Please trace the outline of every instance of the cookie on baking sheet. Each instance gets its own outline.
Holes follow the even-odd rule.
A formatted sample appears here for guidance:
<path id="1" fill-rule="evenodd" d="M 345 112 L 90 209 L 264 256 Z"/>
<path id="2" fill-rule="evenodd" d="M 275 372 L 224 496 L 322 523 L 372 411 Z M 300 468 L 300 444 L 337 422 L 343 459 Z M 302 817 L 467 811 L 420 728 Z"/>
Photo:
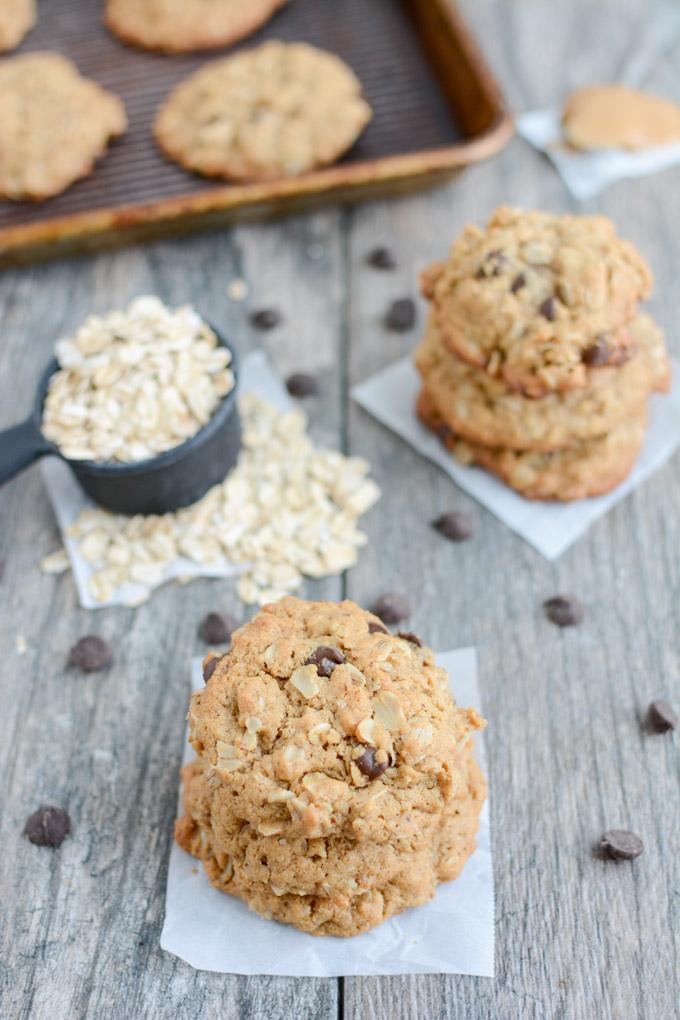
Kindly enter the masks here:
<path id="1" fill-rule="evenodd" d="M 573 93 L 566 102 L 562 119 L 562 127 L 566 139 L 574 147 L 587 150 L 619 148 L 634 151 L 680 141 L 680 106 L 667 99 L 618 84 L 601 84 L 583 88 Z"/>
<path id="2" fill-rule="evenodd" d="M 603 494 L 614 488 L 628 476 L 644 442 L 646 426 L 646 410 L 642 409 L 604 436 L 584 440 L 566 448 L 550 452 L 511 450 L 486 446 L 459 439 L 447 426 L 431 394 L 422 389 L 417 405 L 417 412 L 424 424 L 435 433 L 461 463 L 478 465 L 497 475 L 512 488 L 527 498 L 541 500 L 572 501 Z"/>
<path id="3" fill-rule="evenodd" d="M 530 399 L 509 388 L 505 382 L 469 365 L 444 347 L 432 312 L 424 336 L 414 355 L 416 365 L 423 379 L 424 385 L 436 402 L 444 422 L 461 438 L 489 446 L 521 450 L 549 451 L 607 433 L 620 422 L 641 410 L 651 391 L 668 389 L 671 372 L 662 332 L 648 315 L 639 315 L 629 327 L 635 352 L 621 367 L 589 368 L 586 387 L 562 393 L 551 393 L 540 399 Z"/>
<path id="4" fill-rule="evenodd" d="M 76 180 L 88 175 L 105 151 L 109 140 L 123 133 L 127 125 L 124 106 L 118 98 L 92 81 L 80 76 L 75 65 L 58 53 L 40 52 L 16 56 L 0 61 L 0 196 L 16 200 L 27 199 L 39 201 L 60 193 Z"/>
<path id="5" fill-rule="evenodd" d="M 0 0 L 0 52 L 12 50 L 17 46 L 36 23 L 37 15 L 35 0 Z"/>
<path id="6" fill-rule="evenodd" d="M 331 163 L 351 147 L 371 117 L 371 109 L 362 97 L 360 83 L 350 68 L 336 56 L 303 43 L 283 43 L 274 41 L 208 64 L 177 86 L 161 106 L 155 122 L 155 138 L 168 156 L 190 170 L 212 177 L 243 180 L 268 180 L 297 175 Z"/>
<path id="7" fill-rule="evenodd" d="M 635 316 L 638 303 L 651 289 L 651 272 L 633 245 L 618 237 L 610 220 L 600 216 L 558 216 L 503 206 L 494 213 L 484 229 L 468 226 L 451 248 L 449 259 L 427 270 L 423 278 L 423 293 L 432 301 L 444 344 L 467 362 L 505 380 L 510 387 L 534 397 L 587 385 L 589 365 L 619 364 L 629 356 L 631 344 L 625 325 Z"/>
<path id="8" fill-rule="evenodd" d="M 108 26 L 123 41 L 147 49 L 170 53 L 189 52 L 228 45 L 253 33 L 284 4 L 287 0 L 107 0 L 105 19 Z"/>
<path id="9" fill-rule="evenodd" d="M 176 838 L 183 848 L 203 859 L 211 884 L 244 900 L 259 913 L 315 934 L 352 935 L 368 930 L 394 914 L 431 899 L 437 884 L 457 877 L 474 848 L 479 815 L 486 793 L 485 782 L 472 756 L 471 735 L 485 723 L 472 708 L 459 708 L 450 696 L 446 672 L 435 664 L 433 653 L 414 635 L 390 635 L 378 619 L 353 603 L 308 602 L 289 597 L 265 607 L 232 637 L 231 650 L 219 660 L 204 689 L 193 695 L 189 712 L 190 740 L 199 757 L 184 770 L 184 815 L 176 825 Z"/>

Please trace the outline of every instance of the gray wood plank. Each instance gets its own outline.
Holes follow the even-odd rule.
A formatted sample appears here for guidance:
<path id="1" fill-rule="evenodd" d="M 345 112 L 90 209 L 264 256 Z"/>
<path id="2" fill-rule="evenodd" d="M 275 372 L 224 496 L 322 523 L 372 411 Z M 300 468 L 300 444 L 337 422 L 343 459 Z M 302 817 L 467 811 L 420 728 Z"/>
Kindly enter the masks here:
<path id="1" fill-rule="evenodd" d="M 199 581 L 187 586 L 168 586 L 137 611 L 110 609 L 90 614 L 78 608 L 71 576 L 45 577 L 37 570 L 38 559 L 58 545 L 57 531 L 36 467 L 0 491 L 0 558 L 6 559 L 0 637 L 3 663 L 0 708 L 5 737 L 0 747 L 1 816 L 0 894 L 0 1016 L 16 1018 L 153 1017 L 328 1018 L 337 1016 L 336 981 L 235 977 L 196 972 L 159 948 L 167 865 L 174 817 L 188 693 L 190 657 L 204 651 L 195 629 L 206 611 L 220 607 L 247 618 L 228 581 Z M 6 273 L 0 279 L 0 376 L 2 383 L 1 427 L 7 426 L 29 410 L 33 390 L 57 336 L 78 324 L 89 311 L 113 307 L 142 292 L 155 291 L 172 303 L 191 301 L 234 340 L 240 352 L 263 343 L 284 373 L 300 366 L 324 375 L 324 399 L 313 408 L 315 437 L 337 446 L 340 441 L 341 379 L 332 367 L 339 361 L 343 259 L 338 213 L 332 211 L 276 226 L 256 227 Z M 60 803 L 71 812 L 75 832 L 57 853 L 34 847 L 20 835 L 26 816 L 41 803 Z M 86 632 L 97 632 L 113 643 L 116 661 L 106 674 L 85 677 L 63 668 L 70 645 Z M 257 337 L 247 323 L 248 308 L 275 305 L 285 314 L 281 328 Z M 233 277 L 244 277 L 252 288 L 247 302 L 238 304 L 227 299 L 226 286 Z M 319 597 L 338 598 L 341 580 L 331 579 L 310 586 Z M 30 645 L 25 656 L 17 655 L 13 644 L 20 633 Z"/>

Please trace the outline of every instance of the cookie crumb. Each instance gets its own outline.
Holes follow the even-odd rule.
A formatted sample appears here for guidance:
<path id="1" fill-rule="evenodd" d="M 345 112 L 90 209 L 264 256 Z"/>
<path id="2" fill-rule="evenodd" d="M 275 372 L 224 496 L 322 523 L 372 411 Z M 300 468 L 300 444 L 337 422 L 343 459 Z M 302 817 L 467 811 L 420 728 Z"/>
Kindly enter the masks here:
<path id="1" fill-rule="evenodd" d="M 70 565 L 70 561 L 66 549 L 62 548 L 46 556 L 41 560 L 39 565 L 42 572 L 51 575 L 58 575 L 69 569 Z"/>
<path id="2" fill-rule="evenodd" d="M 233 278 L 228 284 L 226 289 L 227 295 L 232 301 L 239 302 L 243 301 L 248 296 L 249 290 L 248 286 L 245 280 L 241 278 Z"/>

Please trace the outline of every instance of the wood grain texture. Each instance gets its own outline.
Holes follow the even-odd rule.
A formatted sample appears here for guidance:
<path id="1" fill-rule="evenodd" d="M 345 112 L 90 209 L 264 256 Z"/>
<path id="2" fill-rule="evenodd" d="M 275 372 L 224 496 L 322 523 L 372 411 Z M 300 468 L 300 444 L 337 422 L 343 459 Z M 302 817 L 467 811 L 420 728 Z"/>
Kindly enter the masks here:
<path id="1" fill-rule="evenodd" d="M 372 542 L 346 579 L 307 585 L 306 594 L 336 598 L 343 592 L 365 604 L 383 590 L 405 589 L 414 603 L 410 625 L 438 649 L 477 644 L 488 736 L 497 915 L 496 980 L 441 975 L 335 981 L 237 977 L 198 973 L 158 949 L 191 655 L 202 650 L 194 631 L 204 612 L 217 606 L 242 613 L 228 581 L 166 588 L 137 611 L 114 609 L 88 614 L 77 607 L 72 579 L 42 576 L 35 562 L 57 544 L 55 525 L 35 468 L 0 491 L 0 557 L 7 560 L 0 625 L 2 742 L 0 746 L 0 1015 L 41 1020 L 95 1018 L 344 1018 L 355 1020 L 675 1020 L 680 1000 L 680 759 L 677 736 L 648 736 L 639 721 L 653 696 L 680 702 L 677 623 L 680 606 L 680 457 L 590 529 L 555 565 L 547 562 L 348 399 L 348 386 L 409 350 L 418 336 L 385 333 L 380 320 L 390 299 L 416 293 L 415 273 L 443 252 L 465 221 L 482 221 L 501 200 L 562 211 L 578 209 L 546 161 L 517 140 L 501 156 L 428 195 L 98 256 L 0 275 L 0 427 L 29 411 L 31 393 L 55 337 L 92 309 L 103 309 L 150 288 L 172 302 L 190 299 L 245 350 L 263 341 L 284 374 L 297 368 L 321 373 L 324 396 L 310 405 L 314 436 L 370 458 L 385 495 L 365 521 Z M 532 108 L 588 81 L 618 77 L 635 52 L 655 6 L 640 0 L 600 3 L 593 0 L 465 0 L 463 6 L 516 110 Z M 606 212 L 650 259 L 657 281 L 652 307 L 680 355 L 680 295 L 675 278 L 680 259 L 680 169 L 619 185 L 584 208 Z M 26 816 L 43 801 L 64 805 L 72 813 L 75 834 L 56 854 L 33 847 L 19 835 Z M 63 668 L 70 643 L 90 630 L 115 642 L 116 661 L 107 673 L 84 678 Z M 645 839 L 646 852 L 635 864 L 607 864 L 590 852 L 605 827 L 631 827 Z M 244 307 L 225 298 L 226 283 L 239 275 L 251 283 L 250 307 L 276 304 L 285 314 L 285 325 L 264 337 L 251 334 Z M 562 590 L 580 595 L 589 610 L 582 628 L 562 632 L 543 619 L 541 600 Z M 475 514 L 477 535 L 467 544 L 448 545 L 428 527 L 432 517 L 455 506 Z M 671 33 L 644 83 L 677 98 L 679 38 Z M 393 274 L 367 269 L 363 256 L 378 242 L 392 246 L 400 263 Z M 30 651 L 16 655 L 15 635 L 24 634 Z"/>

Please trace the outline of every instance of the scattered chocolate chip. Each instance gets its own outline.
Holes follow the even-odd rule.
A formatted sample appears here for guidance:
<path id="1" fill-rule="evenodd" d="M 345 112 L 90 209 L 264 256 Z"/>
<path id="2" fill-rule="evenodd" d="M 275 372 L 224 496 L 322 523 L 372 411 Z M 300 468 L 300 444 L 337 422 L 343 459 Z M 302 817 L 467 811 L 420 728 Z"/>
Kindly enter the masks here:
<path id="1" fill-rule="evenodd" d="M 383 625 L 373 621 L 369 621 L 368 626 L 369 633 L 380 633 L 387 634 L 390 632 Z"/>
<path id="2" fill-rule="evenodd" d="M 519 273 L 513 280 L 510 288 L 512 293 L 516 293 L 526 285 L 526 277 L 524 273 Z"/>
<path id="3" fill-rule="evenodd" d="M 313 376 L 309 374 L 300 372 L 292 374 L 286 379 L 286 387 L 290 395 L 296 398 L 304 398 L 318 395 L 319 391 L 319 387 L 317 379 Z"/>
<path id="4" fill-rule="evenodd" d="M 59 847 L 71 831 L 71 823 L 68 813 L 63 809 L 52 806 L 42 806 L 27 819 L 23 832 L 30 842 L 36 845 L 54 848 Z"/>
<path id="5" fill-rule="evenodd" d="M 432 522 L 432 527 L 448 540 L 458 542 L 468 540 L 473 536 L 475 528 L 472 516 L 468 513 L 452 511 L 441 515 Z"/>
<path id="6" fill-rule="evenodd" d="M 410 298 L 403 298 L 394 301 L 390 306 L 384 318 L 384 324 L 387 329 L 398 332 L 404 332 L 409 330 L 414 326 L 416 317 L 416 309 L 414 301 Z"/>
<path id="7" fill-rule="evenodd" d="M 609 830 L 602 835 L 599 846 L 603 854 L 610 858 L 617 860 L 633 860 L 643 853 L 644 845 L 640 837 L 630 831 L 622 830 Z"/>
<path id="8" fill-rule="evenodd" d="M 678 716 L 672 707 L 664 699 L 658 699 L 650 703 L 647 716 L 649 727 L 657 733 L 663 733 L 675 729 L 678 724 Z"/>
<path id="9" fill-rule="evenodd" d="M 250 317 L 250 321 L 253 327 L 261 331 L 267 331 L 272 329 L 281 323 L 281 315 L 277 310 L 270 308 L 263 308 L 252 313 Z"/>
<path id="10" fill-rule="evenodd" d="M 383 247 L 377 247 L 370 251 L 366 257 L 366 263 L 376 269 L 385 270 L 393 270 L 396 266 L 396 262 L 390 249 Z"/>
<path id="11" fill-rule="evenodd" d="M 202 668 L 204 683 L 207 683 L 213 674 L 220 659 L 216 654 L 204 660 Z"/>
<path id="12" fill-rule="evenodd" d="M 399 631 L 397 635 L 398 637 L 411 643 L 419 647 L 423 647 L 423 641 L 418 635 L 413 632 L 403 632 Z"/>
<path id="13" fill-rule="evenodd" d="M 97 635 L 87 635 L 79 640 L 70 650 L 67 662 L 67 666 L 77 668 L 86 673 L 99 671 L 111 664 L 113 657 L 111 647 L 107 642 Z"/>
<path id="14" fill-rule="evenodd" d="M 226 614 L 221 614 L 217 612 L 209 612 L 201 623 L 199 629 L 199 635 L 206 643 L 211 644 L 224 645 L 230 642 L 232 633 L 239 625 L 237 621 L 232 617 Z"/>
<path id="15" fill-rule="evenodd" d="M 596 338 L 593 344 L 586 348 L 582 355 L 582 362 L 589 367 L 600 367 L 609 363 L 612 356 L 612 348 L 608 336 L 604 334 Z"/>
<path id="16" fill-rule="evenodd" d="M 339 649 L 329 646 L 319 646 L 315 650 L 306 660 L 305 665 L 315 665 L 319 675 L 325 677 L 330 677 L 336 665 L 345 663 L 346 659 L 344 655 Z"/>
<path id="17" fill-rule="evenodd" d="M 401 594 L 387 593 L 378 598 L 371 608 L 371 612 L 382 620 L 385 624 L 390 625 L 396 624 L 407 618 L 411 612 L 410 606 L 405 598 Z"/>
<path id="18" fill-rule="evenodd" d="M 545 299 L 539 306 L 539 311 L 544 317 L 550 321 L 554 321 L 556 316 L 557 306 L 555 298 L 551 296 Z"/>
<path id="19" fill-rule="evenodd" d="M 550 621 L 561 627 L 577 626 L 583 619 L 585 610 L 583 604 L 575 596 L 565 595 L 559 595 L 544 601 L 545 614 Z"/>
<path id="20" fill-rule="evenodd" d="M 376 749 L 372 747 L 366 747 L 361 756 L 355 760 L 356 765 L 363 775 L 372 780 L 376 779 L 386 771 L 390 764 L 388 755 L 384 762 L 376 761 Z"/>

